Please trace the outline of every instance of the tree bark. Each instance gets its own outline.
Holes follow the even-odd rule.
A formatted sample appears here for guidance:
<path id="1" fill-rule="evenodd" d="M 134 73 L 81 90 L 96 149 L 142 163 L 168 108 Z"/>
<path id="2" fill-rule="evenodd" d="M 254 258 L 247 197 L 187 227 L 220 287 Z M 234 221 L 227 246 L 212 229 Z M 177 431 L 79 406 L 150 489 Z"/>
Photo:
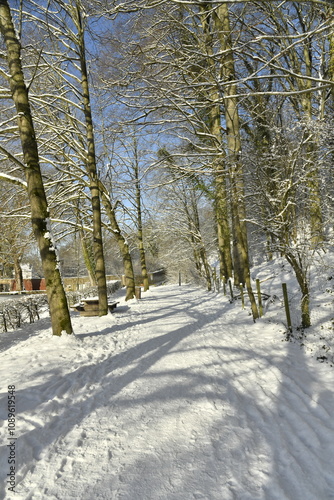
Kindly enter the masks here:
<path id="1" fill-rule="evenodd" d="M 310 294 L 309 285 L 307 277 L 307 272 L 304 267 L 300 258 L 297 259 L 293 254 L 287 252 L 285 256 L 288 261 L 292 267 L 295 273 L 301 292 L 302 296 L 301 301 L 301 318 L 302 322 L 301 326 L 304 328 L 307 328 L 311 326 L 310 313 Z"/>
<path id="2" fill-rule="evenodd" d="M 86 236 L 83 229 L 81 230 L 80 231 L 80 238 L 83 257 L 88 274 L 91 286 L 96 286 L 97 284 L 94 265 L 92 254 L 92 253 L 89 248 L 87 243 Z"/>
<path id="3" fill-rule="evenodd" d="M 37 241 L 41 257 L 44 276 L 46 281 L 46 287 L 51 319 L 53 334 L 59 336 L 64 332 L 71 334 L 72 328 L 66 296 L 62 283 L 55 251 L 50 235 L 48 207 L 40 167 L 38 150 L 31 113 L 27 88 L 25 84 L 21 63 L 21 47 L 15 31 L 9 6 L 7 0 L 0 0 L 0 28 L 6 44 L 8 65 L 10 73 L 10 87 L 17 114 L 18 125 L 26 171 L 27 188 L 30 204 L 33 233 Z"/>
<path id="4" fill-rule="evenodd" d="M 14 258 L 14 265 L 15 281 L 15 285 L 16 291 L 22 291 L 23 289 L 23 276 L 22 269 L 19 256 L 18 258 L 16 255 Z"/>
<path id="5" fill-rule="evenodd" d="M 143 281 L 144 291 L 149 290 L 149 280 L 147 270 L 145 250 L 144 246 L 143 237 L 142 213 L 141 202 L 141 194 L 139 174 L 139 167 L 137 155 L 138 155 L 137 145 L 136 138 L 135 140 L 134 148 L 135 154 L 134 171 L 135 181 L 136 199 L 137 221 L 137 233 L 139 252 L 140 255 L 141 271 Z"/>
<path id="6" fill-rule="evenodd" d="M 332 82 L 331 93 L 332 101 L 334 101 L 334 20 L 333 22 L 334 16 L 334 8 L 332 7 L 327 7 L 326 12 L 328 19 L 332 19 L 332 21 L 328 37 L 329 45 L 329 61 L 328 74 L 329 78 Z"/>
<path id="7" fill-rule="evenodd" d="M 113 207 L 108 193 L 105 187 L 104 187 L 100 181 L 100 187 L 102 195 L 102 202 L 103 204 L 110 222 L 111 230 L 117 241 L 123 260 L 124 272 L 125 276 L 126 292 L 126 301 L 135 298 L 135 278 L 132 264 L 132 260 L 127 242 L 122 234 L 116 218 L 115 212 Z"/>
<path id="8" fill-rule="evenodd" d="M 312 133 L 307 132 L 306 158 L 308 195 L 309 195 L 308 204 L 311 235 L 311 243 L 315 246 L 324 241 L 323 228 L 323 220 L 321 206 L 321 198 L 319 177 L 319 173 L 316 161 L 316 151 L 317 147 L 316 140 L 312 137 Z M 300 79 L 299 87 L 303 89 L 307 88 L 311 91 L 303 95 L 301 102 L 304 113 L 306 117 L 307 123 L 312 123 L 313 119 L 312 102 L 312 98 L 313 94 L 311 81 Z M 307 77 L 312 77 L 312 70 L 311 41 L 307 40 L 304 44 L 305 73 Z"/>
<path id="9" fill-rule="evenodd" d="M 108 305 L 104 255 L 103 248 L 100 197 L 99 182 L 96 164 L 96 159 L 94 133 L 93 123 L 90 102 L 90 97 L 87 68 L 86 63 L 86 54 L 81 10 L 78 2 L 76 2 L 76 21 L 78 32 L 78 45 L 80 53 L 81 82 L 83 94 L 83 102 L 86 126 L 87 146 L 87 168 L 89 176 L 90 187 L 93 216 L 93 239 L 95 262 L 95 273 L 98 290 L 99 304 L 99 316 L 108 314 Z"/>
<path id="10" fill-rule="evenodd" d="M 215 202 L 214 206 L 215 210 L 217 227 L 217 237 L 220 266 L 220 279 L 232 277 L 233 271 L 233 264 L 231 250 L 231 234 L 228 216 L 228 208 L 226 180 L 225 155 L 223 151 L 222 120 L 220 105 L 220 94 L 218 86 L 216 82 L 212 80 L 210 87 L 210 102 L 212 103 L 209 110 L 209 125 L 210 133 L 213 138 L 213 145 L 217 150 L 217 157 L 213 164 L 215 187 Z M 201 11 L 201 21 L 203 30 L 205 37 L 205 49 L 208 54 L 207 63 L 210 67 L 210 74 L 215 74 L 215 69 L 212 31 L 210 28 L 210 19 L 212 6 L 204 2 L 200 7 Z"/>
<path id="11" fill-rule="evenodd" d="M 220 41 L 220 47 L 223 55 L 221 60 L 222 74 L 221 76 L 224 83 L 224 98 L 225 116 L 227 139 L 227 153 L 226 158 L 228 165 L 230 175 L 231 191 L 231 205 L 234 249 L 234 281 L 237 286 L 241 283 L 246 286 L 251 305 L 253 320 L 257 319 L 259 315 L 255 297 L 251 286 L 249 262 L 247 230 L 245 221 L 246 215 L 244 196 L 244 189 L 243 170 L 240 158 L 241 147 L 240 132 L 240 125 L 237 101 L 233 96 L 237 91 L 236 84 L 232 83 L 235 78 L 235 71 L 228 5 L 222 2 L 213 13 L 214 22 Z M 240 264 L 236 268 L 236 262 Z"/>

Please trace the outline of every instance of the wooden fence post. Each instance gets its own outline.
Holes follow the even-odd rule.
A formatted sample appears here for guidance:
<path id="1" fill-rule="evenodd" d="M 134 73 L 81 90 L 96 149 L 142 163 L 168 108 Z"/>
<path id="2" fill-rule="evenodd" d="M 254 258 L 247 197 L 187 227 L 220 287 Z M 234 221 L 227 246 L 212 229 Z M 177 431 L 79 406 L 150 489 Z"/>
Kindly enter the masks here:
<path id="1" fill-rule="evenodd" d="M 181 272 L 179 272 L 179 286 L 181 286 Z"/>
<path id="2" fill-rule="evenodd" d="M 263 315 L 263 310 L 261 294 L 260 284 L 260 280 L 258 279 L 256 279 L 256 283 L 258 299 L 259 309 L 259 314 L 261 318 Z"/>
<path id="3" fill-rule="evenodd" d="M 240 290 L 241 296 L 242 309 L 244 309 L 245 304 L 244 299 L 244 291 L 242 283 L 241 282 L 239 286 Z"/>
<path id="4" fill-rule="evenodd" d="M 228 280 L 229 284 L 230 291 L 231 297 L 232 301 L 234 297 L 233 293 L 233 289 L 230 277 Z"/>
<path id="5" fill-rule="evenodd" d="M 292 327 L 290 314 L 289 303 L 288 298 L 287 287 L 286 283 L 282 283 L 282 285 L 284 301 L 285 308 L 287 321 L 289 331 L 291 332 L 292 331 Z"/>

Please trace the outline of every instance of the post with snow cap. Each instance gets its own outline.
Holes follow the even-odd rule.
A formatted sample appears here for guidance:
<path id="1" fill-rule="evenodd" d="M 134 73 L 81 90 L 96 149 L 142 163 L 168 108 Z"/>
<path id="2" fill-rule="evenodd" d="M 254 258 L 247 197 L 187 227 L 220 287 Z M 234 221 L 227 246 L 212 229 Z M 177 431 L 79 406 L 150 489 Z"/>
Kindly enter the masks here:
<path id="1" fill-rule="evenodd" d="M 286 314 L 288 329 L 291 333 L 292 332 L 292 328 L 290 312 L 289 305 L 287 289 L 287 287 L 286 283 L 282 283 L 283 295 L 284 299 L 284 303 Z"/>
<path id="2" fill-rule="evenodd" d="M 242 309 L 246 308 L 245 307 L 244 296 L 244 290 L 243 285 L 241 282 L 239 286 L 240 290 L 241 298 Z"/>
<path id="3" fill-rule="evenodd" d="M 262 317 L 263 315 L 263 310 L 262 301 L 260 285 L 260 280 L 258 279 L 256 279 L 256 283 L 258 299 L 259 309 L 259 316 Z"/>
<path id="4" fill-rule="evenodd" d="M 233 300 L 234 297 L 233 292 L 232 281 L 230 277 L 228 280 L 230 291 L 231 296 L 231 300 Z"/>

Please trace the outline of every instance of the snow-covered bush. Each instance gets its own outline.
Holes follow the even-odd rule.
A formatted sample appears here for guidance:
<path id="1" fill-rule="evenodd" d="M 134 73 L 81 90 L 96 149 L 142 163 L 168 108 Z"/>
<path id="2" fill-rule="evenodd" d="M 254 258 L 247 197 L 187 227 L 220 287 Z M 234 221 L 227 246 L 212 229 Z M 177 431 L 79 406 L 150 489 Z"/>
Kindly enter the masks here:
<path id="1" fill-rule="evenodd" d="M 19 328 L 24 324 L 28 323 L 32 323 L 40 319 L 41 312 L 46 309 L 47 303 L 47 298 L 46 293 L 42 295 L 33 295 L 26 297 L 4 300 L 0 302 L 0 332 L 5 332 L 9 330 L 13 330 Z"/>

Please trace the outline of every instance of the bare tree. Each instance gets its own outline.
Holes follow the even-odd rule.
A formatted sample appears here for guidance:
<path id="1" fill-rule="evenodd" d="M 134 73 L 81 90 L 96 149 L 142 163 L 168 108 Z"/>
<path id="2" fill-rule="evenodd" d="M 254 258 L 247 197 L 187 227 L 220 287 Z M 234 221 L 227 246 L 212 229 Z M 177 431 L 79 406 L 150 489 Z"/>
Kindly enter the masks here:
<path id="1" fill-rule="evenodd" d="M 38 150 L 29 101 L 28 91 L 25 82 L 21 64 L 21 47 L 13 23 L 10 9 L 7 0 L 0 0 L 0 28 L 7 50 L 7 60 L 10 74 L 9 81 L 12 97 L 17 113 L 17 120 L 25 167 L 28 194 L 30 203 L 32 228 L 39 247 L 45 278 L 53 332 L 54 335 L 61 335 L 63 331 L 71 335 L 72 329 L 66 296 L 63 288 L 56 255 L 50 233 L 50 225 L 48 207 L 40 168 Z"/>

